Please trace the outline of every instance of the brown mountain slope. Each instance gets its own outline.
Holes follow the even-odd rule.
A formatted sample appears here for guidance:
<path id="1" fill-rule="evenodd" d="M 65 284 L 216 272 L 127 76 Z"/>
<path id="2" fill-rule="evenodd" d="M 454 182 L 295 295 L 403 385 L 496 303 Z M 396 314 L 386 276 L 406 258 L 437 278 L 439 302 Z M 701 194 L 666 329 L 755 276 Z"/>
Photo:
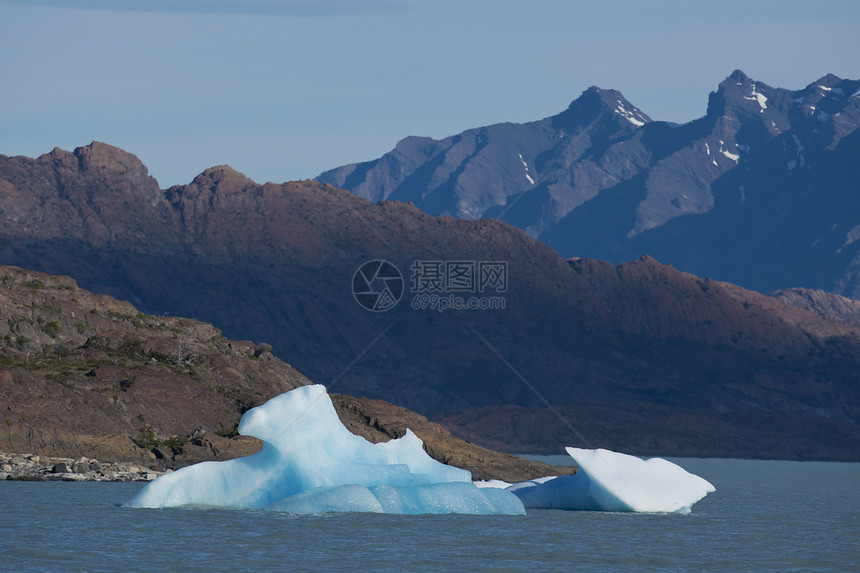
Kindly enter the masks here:
<path id="1" fill-rule="evenodd" d="M 255 452 L 261 444 L 253 438 L 233 436 L 242 412 L 278 394 L 308 383 L 308 379 L 273 356 L 268 345 L 226 340 L 214 326 L 189 319 L 142 314 L 130 304 L 80 289 L 72 279 L 31 272 L 13 267 L 0 268 L 0 451 L 25 452 L 47 455 L 144 462 L 171 468 L 206 459 L 226 459 Z M 343 420 L 353 432 L 375 442 L 403 435 L 408 427 L 425 440 L 427 450 L 438 459 L 471 470 L 477 479 L 494 477 L 516 481 L 558 471 L 545 465 L 486 450 L 454 438 L 446 430 L 416 413 L 383 402 L 335 394 L 333 400 Z"/>
<path id="2" fill-rule="evenodd" d="M 226 166 L 209 169 L 191 183 L 152 195 L 152 182 L 125 151 L 95 143 L 71 153 L 57 151 L 38 158 L 0 158 L 0 261 L 73 276 L 85 287 L 129 300 L 150 313 L 187 314 L 219 325 L 228 336 L 270 341 L 275 353 L 318 382 L 333 382 L 337 391 L 385 399 L 448 423 L 456 419 L 456 430 L 510 451 L 560 453 L 564 445 L 585 445 L 580 437 L 545 407 L 545 399 L 594 446 L 610 446 L 637 453 L 833 459 L 860 459 L 860 389 L 855 381 L 860 362 L 860 333 L 855 329 L 737 287 L 684 274 L 648 258 L 614 266 L 587 259 L 563 260 L 556 252 L 514 228 L 494 220 L 467 221 L 427 216 L 408 204 L 387 201 L 374 205 L 342 190 L 310 181 L 258 185 Z M 502 298 L 504 309 L 433 311 L 411 281 L 416 261 L 491 261 L 507 263 L 507 289 L 455 294 L 475 299 Z M 387 312 L 370 312 L 358 305 L 350 290 L 356 269 L 370 259 L 388 259 L 400 269 L 406 286 L 403 301 Z M 510 407 L 536 413 L 515 423 Z"/>

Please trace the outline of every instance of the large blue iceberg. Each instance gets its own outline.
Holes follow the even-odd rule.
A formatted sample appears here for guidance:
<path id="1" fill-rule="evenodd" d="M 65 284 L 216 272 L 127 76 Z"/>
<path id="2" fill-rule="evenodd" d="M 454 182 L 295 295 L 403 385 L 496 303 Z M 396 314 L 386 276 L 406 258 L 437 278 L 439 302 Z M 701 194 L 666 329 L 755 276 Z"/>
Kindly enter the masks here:
<path id="1" fill-rule="evenodd" d="M 147 485 L 125 505 L 129 507 L 158 508 L 183 506 L 249 508 L 298 513 L 336 512 L 364 512 L 409 514 L 442 513 L 524 515 L 525 509 L 517 495 L 502 489 L 483 489 L 472 485 L 470 472 L 442 464 L 424 452 L 422 441 L 409 430 L 403 437 L 384 443 L 373 444 L 347 430 L 340 421 L 324 386 L 311 384 L 280 395 L 245 413 L 238 428 L 240 434 L 257 437 L 264 442 L 262 449 L 254 455 L 223 462 L 203 462 L 162 476 Z"/>
<path id="2" fill-rule="evenodd" d="M 580 468 L 575 475 L 544 478 L 510 485 L 503 482 L 487 482 L 479 485 L 500 488 L 512 492 L 520 498 L 526 508 L 607 511 L 645 512 L 666 512 L 689 513 L 693 504 L 715 490 L 714 486 L 704 479 L 688 472 L 679 466 L 662 458 L 641 459 L 637 457 L 604 449 L 590 450 L 569 447 L 565 449 Z"/>
<path id="3" fill-rule="evenodd" d="M 497 481 L 471 483 L 471 473 L 435 461 L 424 451 L 422 441 L 408 429 L 404 437 L 375 445 L 347 430 L 340 421 L 324 386 L 314 385 L 292 390 L 248 411 L 241 420 L 238 432 L 264 440 L 263 448 L 254 455 L 223 462 L 204 462 L 164 475 L 149 484 L 124 505 L 131 507 L 158 508 L 184 506 L 248 508 L 295 513 L 356 512 L 412 514 L 444 513 L 524 515 L 525 508 L 579 510 L 689 513 L 691 506 L 715 489 L 709 482 L 662 458 L 643 459 L 607 450 L 565 449 L 580 468 L 576 475 L 544 478 L 513 484 Z"/>

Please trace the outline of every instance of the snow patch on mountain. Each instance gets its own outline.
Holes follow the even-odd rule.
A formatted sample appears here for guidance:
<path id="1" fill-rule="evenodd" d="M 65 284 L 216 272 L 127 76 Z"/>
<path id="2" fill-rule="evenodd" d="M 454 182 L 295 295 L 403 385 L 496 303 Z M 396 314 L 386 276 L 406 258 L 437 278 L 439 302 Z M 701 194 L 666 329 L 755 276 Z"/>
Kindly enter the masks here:
<path id="1" fill-rule="evenodd" d="M 757 101 L 761 108 L 760 113 L 763 113 L 767 108 L 766 101 L 767 103 L 767 97 L 763 94 L 756 91 L 756 84 L 752 83 L 751 86 L 751 96 L 744 96 L 744 99 L 752 101 Z"/>
<path id="2" fill-rule="evenodd" d="M 800 167 L 805 167 L 805 158 L 802 152 L 803 152 L 805 148 L 801 143 L 797 135 L 795 134 L 791 134 L 795 142 L 797 155 L 800 162 Z"/>
<path id="3" fill-rule="evenodd" d="M 617 100 L 618 106 L 615 110 L 615 113 L 617 113 L 626 119 L 631 123 L 637 127 L 641 127 L 645 125 L 644 118 L 641 118 L 641 114 L 636 113 L 636 111 L 631 112 L 625 109 L 624 105 L 621 100 Z"/>
<path id="4" fill-rule="evenodd" d="M 529 168 L 521 153 L 518 156 L 525 170 L 525 176 L 528 181 L 533 185 L 536 183 L 529 173 Z"/>
<path id="5" fill-rule="evenodd" d="M 739 153 L 733 153 L 724 148 L 725 142 L 722 140 L 720 140 L 720 146 L 719 153 L 738 164 L 740 157 Z"/>
<path id="6" fill-rule="evenodd" d="M 818 84 L 817 87 L 822 90 L 826 92 L 830 92 L 836 95 L 841 96 L 845 95 L 841 87 L 830 87 Z"/>

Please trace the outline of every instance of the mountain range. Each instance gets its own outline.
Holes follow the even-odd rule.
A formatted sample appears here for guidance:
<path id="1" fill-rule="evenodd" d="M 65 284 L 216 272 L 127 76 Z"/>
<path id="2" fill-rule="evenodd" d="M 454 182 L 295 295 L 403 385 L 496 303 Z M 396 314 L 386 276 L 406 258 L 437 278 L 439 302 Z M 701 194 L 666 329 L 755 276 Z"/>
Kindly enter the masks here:
<path id="1" fill-rule="evenodd" d="M 590 257 L 618 264 L 648 255 L 686 272 L 735 283 L 764 293 L 790 287 L 816 288 L 860 299 L 860 81 L 840 79 L 830 73 L 800 90 L 775 89 L 736 70 L 710 94 L 705 116 L 684 124 L 655 121 L 613 89 L 589 88 L 562 113 L 525 124 L 506 123 L 476 128 L 439 140 L 423 137 L 407 137 L 379 159 L 335 168 L 317 178 L 372 201 L 387 199 L 411 202 L 425 212 L 470 220 L 495 217 L 518 227 L 569 257 Z"/>
<path id="2" fill-rule="evenodd" d="M 639 454 L 860 460 L 860 390 L 855 382 L 860 360 L 860 329 L 734 285 L 683 273 L 648 256 L 617 265 L 584 258 L 567 259 L 519 229 L 498 220 L 469 220 L 432 216 L 405 202 L 370 202 L 347 191 L 313 181 L 258 184 L 227 166 L 209 168 L 188 184 L 162 190 L 135 155 L 97 141 L 71 152 L 58 149 L 37 158 L 0 156 L 0 263 L 74 277 L 82 287 L 127 301 L 148 314 L 188 316 L 218 325 L 226 337 L 267 342 L 275 355 L 332 391 L 385 400 L 420 412 L 475 443 L 510 452 L 560 453 L 564 446 L 606 447 Z M 368 288 L 402 297 L 394 306 L 369 311 L 353 293 Z M 469 286 L 469 262 L 473 271 L 503 262 L 504 281 Z M 393 275 L 379 275 L 374 260 L 386 260 L 402 274 L 399 292 Z M 474 306 L 440 311 L 439 301 L 454 295 Z M 437 283 L 431 271 L 449 268 L 468 272 L 451 275 L 450 283 Z M 434 286 L 450 289 L 435 300 L 427 290 Z"/>

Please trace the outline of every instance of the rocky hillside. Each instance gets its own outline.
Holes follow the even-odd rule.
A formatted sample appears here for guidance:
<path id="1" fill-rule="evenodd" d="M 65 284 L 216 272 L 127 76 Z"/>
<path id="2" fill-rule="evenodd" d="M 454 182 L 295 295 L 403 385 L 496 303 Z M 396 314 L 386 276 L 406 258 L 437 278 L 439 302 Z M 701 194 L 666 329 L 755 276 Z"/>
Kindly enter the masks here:
<path id="1" fill-rule="evenodd" d="M 860 179 L 860 82 L 827 75 L 800 90 L 775 89 L 736 70 L 710 95 L 705 116 L 683 125 L 653 121 L 616 91 L 591 87 L 559 115 L 524 124 L 500 124 L 472 129 L 441 140 L 410 137 L 376 160 L 341 167 L 321 174 L 318 180 L 345 188 L 364 198 L 410 201 L 426 212 L 468 219 L 495 217 L 517 226 L 557 249 L 564 256 L 590 257 L 620 264 L 647 254 L 687 272 L 728 281 L 762 292 L 791 287 L 818 288 L 860 299 L 858 203 L 857 183 Z"/>
<path id="2" fill-rule="evenodd" d="M 73 279 L 0 266 L 0 451 L 56 456 L 96 458 L 102 462 L 131 461 L 170 469 L 200 460 L 227 459 L 256 452 L 261 445 L 257 439 L 235 435 L 241 413 L 278 394 L 309 382 L 305 377 L 270 353 L 270 345 L 228 340 L 214 326 L 190 319 L 142 314 L 130 304 L 78 288 Z M 415 413 L 384 402 L 335 394 L 332 398 L 344 422 L 353 432 L 375 442 L 403 435 L 408 426 L 425 440 L 428 453 L 445 462 L 472 470 L 477 479 L 495 477 L 513 481 L 557 471 L 545 465 L 486 450 L 453 438 L 446 430 Z"/>
<path id="3" fill-rule="evenodd" d="M 794 289 L 782 289 L 769 294 L 769 295 L 794 306 L 814 312 L 830 320 L 842 322 L 860 328 L 860 301 L 852 299 L 836 294 L 816 289 L 792 288 Z"/>
<path id="4" fill-rule="evenodd" d="M 268 341 L 274 353 L 314 380 L 330 385 L 336 391 L 386 400 L 442 421 L 480 445 L 494 444 L 508 452 L 561 453 L 565 445 L 607 447 L 634 453 L 860 460 L 860 392 L 855 381 L 860 361 L 860 333 L 854 328 L 733 285 L 686 274 L 648 257 L 615 266 L 589 259 L 566 259 L 516 228 L 495 220 L 472 221 L 427 215 L 412 205 L 393 201 L 371 203 L 348 192 L 312 181 L 258 185 L 225 165 L 209 169 L 188 184 L 157 192 L 140 161 L 122 150 L 96 143 L 70 152 L 56 150 L 38 158 L 0 157 L 0 262 L 73 277 L 84 287 L 129 301 L 151 315 L 186 315 L 218 325 L 228 337 Z M 352 290 L 397 286 L 391 277 L 357 279 L 356 270 L 375 258 L 389 261 L 402 273 L 397 304 L 381 313 L 363 309 Z M 497 264 L 504 282 L 477 275 L 481 263 Z M 474 308 L 440 310 L 458 302 Z"/>

